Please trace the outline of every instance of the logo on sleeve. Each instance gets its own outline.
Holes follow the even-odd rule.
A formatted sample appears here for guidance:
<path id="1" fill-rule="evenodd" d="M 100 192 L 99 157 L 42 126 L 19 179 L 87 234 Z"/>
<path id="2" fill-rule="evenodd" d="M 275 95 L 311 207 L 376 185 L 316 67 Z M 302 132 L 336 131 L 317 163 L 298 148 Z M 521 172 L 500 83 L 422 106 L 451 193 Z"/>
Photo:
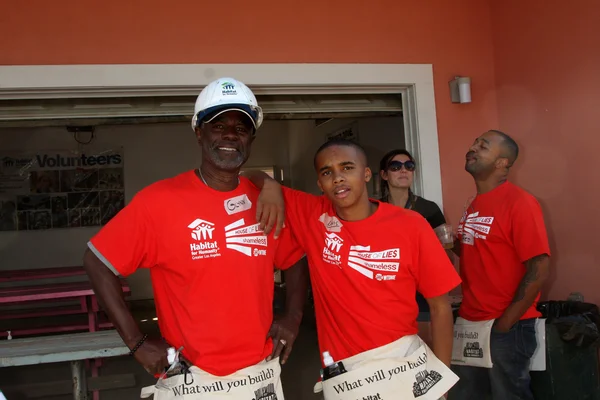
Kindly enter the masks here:
<path id="1" fill-rule="evenodd" d="M 252 203 L 245 193 L 242 195 L 238 196 L 228 199 L 224 201 L 224 208 L 228 215 L 230 215 L 251 209 Z"/>

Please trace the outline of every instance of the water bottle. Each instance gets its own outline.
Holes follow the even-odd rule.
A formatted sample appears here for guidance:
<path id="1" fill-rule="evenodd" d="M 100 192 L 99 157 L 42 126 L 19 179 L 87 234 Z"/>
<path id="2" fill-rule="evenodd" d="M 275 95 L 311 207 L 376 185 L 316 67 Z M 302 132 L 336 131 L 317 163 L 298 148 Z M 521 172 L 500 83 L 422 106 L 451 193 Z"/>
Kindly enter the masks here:
<path id="1" fill-rule="evenodd" d="M 175 348 L 171 347 L 167 349 L 167 358 L 169 365 L 165 370 L 160 376 L 155 386 L 157 388 L 170 390 L 171 388 L 169 384 L 167 384 L 167 379 L 172 376 L 180 374 L 185 370 L 187 370 L 187 366 L 180 360 L 180 354 L 183 349 L 183 346 L 176 351 Z"/>
<path id="2" fill-rule="evenodd" d="M 325 366 L 323 370 L 323 375 L 322 379 L 324 381 L 347 372 L 342 362 L 341 361 L 335 362 L 328 350 L 323 353 L 323 362 Z"/>

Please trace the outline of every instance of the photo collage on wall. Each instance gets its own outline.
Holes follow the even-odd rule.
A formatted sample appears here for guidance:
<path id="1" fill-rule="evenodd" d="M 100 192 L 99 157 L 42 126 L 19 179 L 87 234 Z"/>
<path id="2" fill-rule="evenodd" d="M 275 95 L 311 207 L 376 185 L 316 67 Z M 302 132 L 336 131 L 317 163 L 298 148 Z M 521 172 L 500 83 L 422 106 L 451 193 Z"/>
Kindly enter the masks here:
<path id="1" fill-rule="evenodd" d="M 63 151 L 57 152 L 48 151 L 30 155 L 0 156 L 0 231 L 22 231 L 56 229 L 100 226 L 105 224 L 125 206 L 123 156 L 122 151 L 111 151 L 89 154 Z"/>

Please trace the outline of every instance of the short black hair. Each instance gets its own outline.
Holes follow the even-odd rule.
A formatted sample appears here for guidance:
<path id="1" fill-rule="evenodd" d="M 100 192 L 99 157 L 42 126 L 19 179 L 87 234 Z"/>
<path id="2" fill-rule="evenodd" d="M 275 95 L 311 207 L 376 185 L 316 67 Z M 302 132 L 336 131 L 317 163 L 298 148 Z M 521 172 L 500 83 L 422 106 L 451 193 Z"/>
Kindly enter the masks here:
<path id="1" fill-rule="evenodd" d="M 359 144 L 353 141 L 341 138 L 334 138 L 329 140 L 322 144 L 316 152 L 314 158 L 313 163 L 316 169 L 316 164 L 317 156 L 323 151 L 328 148 L 335 146 L 343 146 L 355 148 L 359 153 L 361 153 L 364 158 L 365 166 L 367 166 L 367 155 L 365 149 Z"/>
<path id="2" fill-rule="evenodd" d="M 505 148 L 506 152 L 506 157 L 509 161 L 509 167 L 513 165 L 516 160 L 517 160 L 519 152 L 519 147 L 515 140 L 507 134 L 501 131 L 497 130 L 491 130 L 489 131 L 495 133 L 503 138 L 503 144 Z"/>

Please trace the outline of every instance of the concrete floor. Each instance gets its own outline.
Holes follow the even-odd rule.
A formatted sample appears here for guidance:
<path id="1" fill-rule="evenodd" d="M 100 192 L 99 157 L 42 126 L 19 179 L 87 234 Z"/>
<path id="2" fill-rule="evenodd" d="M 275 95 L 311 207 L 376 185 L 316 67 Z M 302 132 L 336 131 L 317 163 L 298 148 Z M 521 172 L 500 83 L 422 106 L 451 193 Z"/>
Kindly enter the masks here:
<path id="1" fill-rule="evenodd" d="M 288 363 L 282 369 L 282 379 L 284 392 L 286 400 L 307 400 L 317 399 L 321 397 L 313 394 L 313 387 L 318 378 L 320 365 L 316 331 L 313 314 L 308 310 L 303 321 L 298 337 Z M 0 389 L 5 392 L 8 400 L 23 400 L 31 398 L 22 391 L 11 393 L 11 387 L 48 382 L 69 380 L 71 376 L 69 363 L 58 363 L 33 366 L 6 368 L 0 369 Z M 100 371 L 100 376 L 119 374 L 134 374 L 136 387 L 100 391 L 100 399 L 121 400 L 139 399 L 140 391 L 142 387 L 153 385 L 156 380 L 151 376 L 134 360 L 128 356 L 105 359 Z M 158 332 L 157 323 L 151 319 L 156 315 L 151 301 L 134 304 L 132 309 L 136 319 L 141 320 L 140 325 L 143 331 L 149 333 Z M 66 395 L 37 397 L 52 400 L 71 400 L 73 395 Z"/>

